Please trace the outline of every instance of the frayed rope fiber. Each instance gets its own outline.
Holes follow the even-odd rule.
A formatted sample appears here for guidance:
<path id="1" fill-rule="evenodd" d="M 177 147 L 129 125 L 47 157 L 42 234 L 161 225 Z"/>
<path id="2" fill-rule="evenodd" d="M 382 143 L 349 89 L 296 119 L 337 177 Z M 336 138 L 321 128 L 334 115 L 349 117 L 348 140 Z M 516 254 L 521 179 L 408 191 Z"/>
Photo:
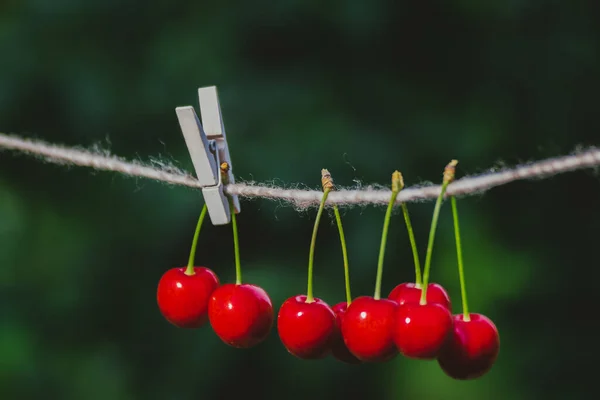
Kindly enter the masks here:
<path id="1" fill-rule="evenodd" d="M 135 161 L 129 161 L 105 152 L 95 152 L 83 149 L 66 147 L 32 139 L 0 133 L 0 149 L 6 149 L 34 156 L 55 164 L 82 166 L 104 171 L 111 171 L 130 176 L 146 178 L 170 184 L 195 188 L 202 187 L 196 178 L 178 168 L 162 164 L 161 168 Z M 492 188 L 519 180 L 538 178 L 545 178 L 562 173 L 587 168 L 600 166 L 600 149 L 590 148 L 570 155 L 533 162 L 500 171 L 467 176 L 457 180 L 448 186 L 446 195 L 462 196 L 482 193 Z M 263 198 L 290 202 L 300 208 L 318 205 L 323 192 L 315 190 L 290 189 L 254 183 L 237 183 L 225 186 L 225 193 L 246 198 Z M 343 189 L 330 192 L 328 199 L 328 204 L 347 205 L 387 204 L 392 190 L 369 188 L 358 190 Z M 438 198 L 441 188 L 440 184 L 429 186 L 414 186 L 403 189 L 397 197 L 397 203 L 421 201 Z"/>

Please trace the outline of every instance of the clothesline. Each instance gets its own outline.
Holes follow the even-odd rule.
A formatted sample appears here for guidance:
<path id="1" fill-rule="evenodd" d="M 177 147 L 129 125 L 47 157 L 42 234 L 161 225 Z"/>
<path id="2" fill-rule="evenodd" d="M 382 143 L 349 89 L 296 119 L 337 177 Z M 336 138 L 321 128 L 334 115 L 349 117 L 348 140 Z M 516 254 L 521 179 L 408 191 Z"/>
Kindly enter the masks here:
<path id="1" fill-rule="evenodd" d="M 170 165 L 158 166 L 137 161 L 129 161 L 106 152 L 98 152 L 48 143 L 40 140 L 24 138 L 19 136 L 0 133 L 0 150 L 5 149 L 37 157 L 49 163 L 87 167 L 97 170 L 116 172 L 128 176 L 146 178 L 170 184 L 198 188 L 202 187 L 196 178 L 182 170 Z M 517 181 L 535 178 L 540 179 L 575 170 L 600 166 L 600 149 L 590 148 L 573 154 L 519 165 L 512 168 L 463 177 L 448 185 L 447 195 L 463 196 L 481 193 L 495 187 Z M 314 190 L 292 189 L 257 183 L 236 183 L 225 186 L 226 193 L 245 198 L 264 198 L 274 200 L 286 201 L 300 207 L 304 207 L 318 204 L 322 195 L 322 191 Z M 370 187 L 355 190 L 343 189 L 331 192 L 328 199 L 328 204 L 349 205 L 386 204 L 389 200 L 392 191 Z M 440 193 L 440 185 L 430 186 L 414 186 L 403 189 L 397 198 L 397 203 L 435 199 Z"/>

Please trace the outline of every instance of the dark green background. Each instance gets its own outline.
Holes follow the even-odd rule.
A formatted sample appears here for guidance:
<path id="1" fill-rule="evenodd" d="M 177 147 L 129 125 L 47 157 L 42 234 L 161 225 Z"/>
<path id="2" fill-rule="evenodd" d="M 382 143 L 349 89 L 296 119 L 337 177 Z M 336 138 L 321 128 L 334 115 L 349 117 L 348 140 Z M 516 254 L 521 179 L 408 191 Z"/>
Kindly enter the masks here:
<path id="1" fill-rule="evenodd" d="M 116 155 L 147 161 L 156 156 L 193 171 L 174 111 L 178 105 L 197 105 L 197 87 L 217 84 L 237 179 L 319 188 L 320 168 L 328 168 L 340 186 L 388 182 L 393 169 L 401 169 L 408 185 L 439 181 L 444 166 L 452 157 L 460 160 L 458 176 L 562 154 L 599 142 L 600 3 L 593 1 L 314 1 L 246 2 L 71 0 L 5 0 L 0 3 L 0 130 L 63 144 L 108 148 Z M 79 168 L 56 166 L 7 152 L 0 152 L 0 399 L 220 399 L 243 398 L 313 399 L 541 399 L 587 398 L 596 391 L 598 346 L 600 183 L 594 171 L 580 171 L 545 180 L 514 183 L 459 202 L 471 309 L 495 320 L 503 342 L 496 366 L 478 381 L 458 382 L 446 377 L 435 363 L 398 359 L 384 364 L 348 366 L 331 359 L 309 362 L 288 355 L 274 330 L 268 340 L 252 350 L 236 350 L 221 343 L 208 326 L 190 331 L 176 329 L 163 320 L 156 306 L 156 285 L 164 270 L 185 264 L 202 197 L 198 191 Z M 264 286 L 277 309 L 286 298 L 305 291 L 308 248 L 315 213 L 268 200 L 243 201 L 239 221 L 244 280 Z M 355 295 L 372 294 L 384 208 L 356 207 L 343 210 Z M 342 260 L 336 229 L 328 217 L 320 230 L 316 258 L 315 294 L 331 304 L 343 300 Z M 448 288 L 457 313 L 461 311 L 449 205 L 442 208 L 431 277 Z M 233 256 L 230 226 L 207 226 L 201 233 L 198 262 L 215 269 L 224 283 L 233 281 Z M 399 282 L 413 279 L 412 258 L 401 214 L 396 211 L 391 227 L 383 286 L 386 294 Z M 420 250 L 423 255 L 434 203 L 410 204 Z"/>

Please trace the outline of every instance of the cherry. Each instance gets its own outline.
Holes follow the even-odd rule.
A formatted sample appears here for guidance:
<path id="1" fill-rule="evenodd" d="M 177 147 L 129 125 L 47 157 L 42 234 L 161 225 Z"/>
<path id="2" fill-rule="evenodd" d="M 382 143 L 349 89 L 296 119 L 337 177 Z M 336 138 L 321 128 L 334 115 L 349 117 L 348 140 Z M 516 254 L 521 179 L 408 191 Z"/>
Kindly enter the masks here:
<path id="1" fill-rule="evenodd" d="M 336 315 L 328 304 L 322 300 L 313 296 L 313 281 L 314 253 L 319 224 L 329 192 L 334 189 L 333 184 L 327 170 L 322 170 L 323 193 L 315 220 L 311 240 L 309 252 L 307 294 L 295 296 L 287 299 L 282 305 L 278 314 L 277 327 L 281 342 L 291 355 L 304 359 L 316 359 L 323 358 L 331 352 L 331 346 L 336 335 Z"/>
<path id="2" fill-rule="evenodd" d="M 213 291 L 218 287 L 219 283 L 218 277 L 212 270 L 202 267 L 193 267 L 193 274 L 186 274 L 186 267 L 171 269 L 164 273 L 159 282 L 157 292 L 157 302 L 161 313 L 169 322 L 178 327 L 183 328 L 197 328 L 206 323 L 208 316 L 208 302 Z"/>
<path id="3" fill-rule="evenodd" d="M 374 297 L 362 296 L 353 300 L 346 312 L 342 322 L 342 334 L 346 345 L 352 354 L 362 361 L 369 362 L 383 362 L 393 359 L 397 354 L 393 339 L 393 332 L 395 316 L 397 305 L 395 301 L 380 298 L 384 259 L 387 237 L 392 211 L 398 194 L 403 187 L 402 176 L 398 170 L 392 174 L 392 191 L 384 219 L 378 262 Z"/>
<path id="4" fill-rule="evenodd" d="M 443 371 L 449 376 L 455 379 L 464 380 L 474 379 L 483 376 L 491 369 L 499 353 L 500 342 L 498 330 L 490 319 L 481 314 L 471 313 L 469 321 L 465 320 L 464 314 L 454 315 L 454 328 L 449 339 L 438 358 L 438 362 Z"/>
<path id="5" fill-rule="evenodd" d="M 439 304 L 433 303 L 422 305 L 418 303 L 406 303 L 398 307 L 395 318 L 394 341 L 400 352 L 406 357 L 420 359 L 435 359 L 450 335 L 453 323 L 451 315 L 447 308 Z"/>
<path id="6" fill-rule="evenodd" d="M 306 295 L 299 295 L 287 299 L 282 305 L 278 313 L 277 326 L 280 339 L 283 344 L 290 354 L 302 359 L 316 359 L 323 358 L 329 354 L 336 329 L 336 316 L 327 303 L 316 297 L 310 303 Z"/>
<path id="7" fill-rule="evenodd" d="M 392 290 L 388 296 L 388 299 L 396 301 L 400 305 L 411 302 L 412 303 L 419 303 L 422 295 L 422 285 L 418 285 L 414 283 L 401 283 Z M 444 288 L 440 285 L 436 283 L 429 283 L 426 296 L 427 296 L 427 303 L 436 303 L 441 305 L 451 311 L 451 302 L 449 296 Z"/>
<path id="8" fill-rule="evenodd" d="M 362 362 L 350 352 L 345 343 L 342 334 L 341 328 L 344 317 L 348 307 L 348 302 L 344 301 L 333 306 L 332 309 L 336 316 L 336 333 L 332 345 L 332 355 L 339 360 L 349 364 L 358 364 Z"/>
<path id="9" fill-rule="evenodd" d="M 260 287 L 249 284 L 225 284 L 216 289 L 212 294 L 208 307 L 208 314 L 211 326 L 219 338 L 228 345 L 239 348 L 248 348 L 256 345 L 264 340 L 269 333 L 273 324 L 274 314 L 271 300 L 266 292 Z"/>
<path id="10" fill-rule="evenodd" d="M 398 353 L 394 344 L 393 335 L 394 322 L 397 303 L 387 299 L 378 299 L 368 296 L 362 296 L 353 300 L 346 311 L 342 320 L 342 336 L 349 351 L 359 360 L 367 362 L 384 362 L 393 359 Z"/>
<path id="11" fill-rule="evenodd" d="M 446 167 L 444 171 L 444 177 L 440 193 L 435 204 L 430 230 L 422 284 L 422 289 L 417 289 L 421 295 L 418 302 L 405 301 L 403 305 L 399 306 L 395 316 L 394 341 L 400 352 L 407 357 L 422 359 L 435 359 L 448 338 L 453 324 L 451 314 L 446 306 L 434 303 L 428 303 L 429 275 L 431 264 L 432 253 L 437 225 L 443 197 L 449 184 L 453 179 L 456 161 L 452 160 Z"/>
<path id="12" fill-rule="evenodd" d="M 248 348 L 257 345 L 267 337 L 273 325 L 273 309 L 271 300 L 266 292 L 258 286 L 249 284 L 242 284 L 242 275 L 236 212 L 230 200 L 230 208 L 234 247 L 236 284 L 226 284 L 214 291 L 209 303 L 209 321 L 214 331 L 221 340 L 231 346 L 239 348 Z M 228 169 L 228 163 L 223 163 L 220 168 L 223 175 Z"/>
<path id="13" fill-rule="evenodd" d="M 453 316 L 454 327 L 438 358 L 438 362 L 443 371 L 452 378 L 462 380 L 474 379 L 482 376 L 490 370 L 495 362 L 499 352 L 500 342 L 498 330 L 490 319 L 481 314 L 469 313 L 463 263 L 458 213 L 455 197 L 451 196 L 452 209 L 455 232 L 459 278 L 461 291 L 463 314 Z"/>
<path id="14" fill-rule="evenodd" d="M 194 261 L 199 234 L 202 224 L 207 212 L 207 207 L 205 203 L 200 214 L 193 239 L 187 267 L 171 269 L 164 273 L 159 282 L 157 290 L 157 302 L 160 311 L 165 318 L 174 325 L 183 328 L 196 328 L 206 323 L 208 316 L 208 304 L 211 294 L 219 285 L 218 276 L 211 270 L 204 267 L 194 267 Z"/>

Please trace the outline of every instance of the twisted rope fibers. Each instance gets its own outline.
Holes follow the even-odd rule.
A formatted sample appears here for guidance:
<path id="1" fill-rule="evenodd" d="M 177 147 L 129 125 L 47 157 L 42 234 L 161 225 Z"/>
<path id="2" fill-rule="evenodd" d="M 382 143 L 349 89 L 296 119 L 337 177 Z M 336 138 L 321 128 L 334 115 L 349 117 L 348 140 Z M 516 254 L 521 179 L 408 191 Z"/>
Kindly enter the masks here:
<path id="1" fill-rule="evenodd" d="M 129 161 L 104 151 L 97 152 L 74 147 L 69 147 L 48 143 L 44 141 L 0 133 L 0 150 L 5 149 L 36 157 L 50 163 L 86 167 L 101 171 L 110 171 L 133 177 L 140 177 L 175 185 L 196 188 L 202 187 L 196 178 L 182 170 L 170 165 L 161 164 L 159 167 L 137 161 Z M 572 154 L 519 165 L 512 168 L 463 177 L 450 184 L 447 189 L 446 196 L 462 196 L 479 194 L 495 187 L 521 180 L 546 178 L 566 172 L 600 166 L 600 149 L 592 147 Z M 318 205 L 323 192 L 316 190 L 292 189 L 257 183 L 236 183 L 225 186 L 226 193 L 244 198 L 262 198 L 289 202 L 300 208 Z M 392 191 L 368 187 L 360 190 L 350 189 L 342 189 L 330 192 L 327 204 L 350 205 L 387 204 Z M 440 193 L 441 185 L 415 186 L 403 189 L 398 196 L 396 203 L 411 202 L 435 199 Z"/>

